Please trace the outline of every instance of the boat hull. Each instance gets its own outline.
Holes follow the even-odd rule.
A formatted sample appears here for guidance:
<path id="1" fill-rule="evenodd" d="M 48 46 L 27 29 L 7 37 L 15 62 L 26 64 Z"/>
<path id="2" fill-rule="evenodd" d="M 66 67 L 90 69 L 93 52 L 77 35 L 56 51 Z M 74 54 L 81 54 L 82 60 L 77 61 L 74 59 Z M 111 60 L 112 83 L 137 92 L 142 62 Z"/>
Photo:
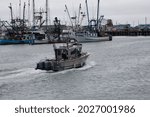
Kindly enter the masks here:
<path id="1" fill-rule="evenodd" d="M 83 43 L 90 42 L 94 42 L 107 41 L 112 41 L 112 37 L 110 36 L 99 37 L 95 37 L 85 36 L 86 37 L 82 36 L 84 37 L 80 36 L 76 36 L 75 39 L 79 42 Z"/>
<path id="2" fill-rule="evenodd" d="M 38 63 L 36 69 L 45 70 L 59 71 L 69 69 L 83 67 L 85 64 L 87 57 L 88 59 L 89 54 L 85 53 L 84 53 L 79 57 L 74 59 L 62 60 L 58 61 L 54 60 L 45 60 Z"/>
<path id="3" fill-rule="evenodd" d="M 63 37 L 64 38 L 68 37 L 76 40 L 80 43 L 93 42 L 108 41 L 112 41 L 112 35 L 110 35 L 106 34 L 102 36 L 98 36 L 97 33 L 83 32 L 75 32 L 71 30 L 63 30 L 62 38 Z"/>
<path id="4" fill-rule="evenodd" d="M 14 40 L 4 39 L 0 39 L 0 45 L 14 44 L 28 44 L 32 43 L 32 40 Z"/>

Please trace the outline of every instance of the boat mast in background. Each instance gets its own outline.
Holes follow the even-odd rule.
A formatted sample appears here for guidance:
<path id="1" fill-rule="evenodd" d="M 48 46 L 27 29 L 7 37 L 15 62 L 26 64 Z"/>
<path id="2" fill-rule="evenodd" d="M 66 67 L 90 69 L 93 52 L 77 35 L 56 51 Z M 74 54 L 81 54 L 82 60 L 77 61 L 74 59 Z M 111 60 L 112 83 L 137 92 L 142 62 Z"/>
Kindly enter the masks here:
<path id="1" fill-rule="evenodd" d="M 35 0 L 33 0 L 33 26 L 35 29 Z"/>
<path id="2" fill-rule="evenodd" d="M 21 0 L 19 0 L 19 19 L 21 19 Z"/>
<path id="3" fill-rule="evenodd" d="M 89 13 L 87 0 L 85 0 L 87 13 L 88 23 L 88 25 L 90 21 L 89 17 Z"/>
<path id="4" fill-rule="evenodd" d="M 38 22 L 40 22 L 39 27 L 40 27 L 45 23 L 46 28 L 47 30 L 48 22 L 48 0 L 46 0 L 45 7 L 46 7 L 45 10 L 44 10 L 40 8 L 40 10 L 39 11 L 35 11 L 35 0 L 33 0 L 33 27 L 36 27 Z M 45 19 L 42 23 L 43 16 L 44 13 L 45 15 Z"/>
<path id="5" fill-rule="evenodd" d="M 99 8 L 100 0 L 98 0 L 97 9 L 97 30 L 99 26 L 99 20 L 98 22 L 99 18 Z"/>
<path id="6" fill-rule="evenodd" d="M 77 25 L 79 26 L 80 23 L 79 23 L 81 11 L 81 2 L 79 6 L 78 18 Z"/>
<path id="7" fill-rule="evenodd" d="M 28 26 L 30 26 L 30 0 L 28 0 Z"/>
<path id="8" fill-rule="evenodd" d="M 12 4 L 10 2 L 10 6 L 9 6 L 11 13 L 11 24 L 14 25 L 13 16 Z"/>
<path id="9" fill-rule="evenodd" d="M 26 5 L 24 1 L 23 13 L 23 30 L 25 26 L 25 9 Z"/>
<path id="10" fill-rule="evenodd" d="M 71 22 L 72 27 L 73 27 L 73 23 L 70 16 L 70 13 L 69 13 L 67 5 L 65 5 L 66 10 L 69 17 L 70 22 Z"/>
<path id="11" fill-rule="evenodd" d="M 46 29 L 47 31 L 48 21 L 48 0 L 46 0 L 46 13 L 45 11 L 46 15 Z"/>

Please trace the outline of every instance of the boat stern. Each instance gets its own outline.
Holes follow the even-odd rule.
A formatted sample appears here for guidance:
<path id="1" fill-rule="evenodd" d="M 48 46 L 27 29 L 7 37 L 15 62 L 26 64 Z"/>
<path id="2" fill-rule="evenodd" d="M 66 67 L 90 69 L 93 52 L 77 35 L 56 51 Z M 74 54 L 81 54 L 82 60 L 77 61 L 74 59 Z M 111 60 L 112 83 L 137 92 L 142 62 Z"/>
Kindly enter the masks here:
<path id="1" fill-rule="evenodd" d="M 37 64 L 36 68 L 34 69 L 38 70 L 36 69 L 45 70 L 52 70 L 53 68 L 53 62 L 49 60 L 44 60 L 46 61 L 41 61 L 38 63 Z"/>

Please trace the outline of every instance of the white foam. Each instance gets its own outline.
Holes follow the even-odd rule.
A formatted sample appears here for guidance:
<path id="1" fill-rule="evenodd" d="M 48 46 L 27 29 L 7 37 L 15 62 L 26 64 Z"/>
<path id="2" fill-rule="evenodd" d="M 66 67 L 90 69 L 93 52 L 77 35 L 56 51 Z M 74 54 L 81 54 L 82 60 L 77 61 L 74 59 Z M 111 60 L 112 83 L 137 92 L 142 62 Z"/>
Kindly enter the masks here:
<path id="1" fill-rule="evenodd" d="M 26 79 L 32 79 L 32 76 L 48 73 L 54 75 L 61 74 L 65 74 L 72 71 L 82 71 L 87 70 L 95 66 L 97 64 L 93 61 L 89 61 L 91 62 L 86 62 L 88 63 L 84 66 L 80 68 L 69 69 L 67 70 L 57 72 L 45 71 L 40 70 L 36 70 L 33 68 L 27 68 L 11 71 L 5 73 L 5 75 L 4 73 L 2 77 L 0 77 L 1 80 L 6 80 L 11 79 L 15 80 L 16 79 L 22 79 L 20 80 L 24 79 L 28 80 Z"/>
<path id="2" fill-rule="evenodd" d="M 43 72 L 39 70 L 35 70 L 34 68 L 25 68 L 23 69 L 16 70 L 8 72 L 7 72 L 2 76 L 4 77 L 0 77 L 0 79 L 11 79 L 16 78 L 27 77 L 25 78 L 30 77 L 33 75 L 38 74 Z M 7 76 L 7 74 L 8 74 L 8 75 Z"/>
<path id="3" fill-rule="evenodd" d="M 78 70 L 87 70 L 95 66 L 96 64 L 96 62 L 94 61 L 90 61 L 90 62 L 86 64 L 86 65 L 82 67 L 77 69 Z"/>

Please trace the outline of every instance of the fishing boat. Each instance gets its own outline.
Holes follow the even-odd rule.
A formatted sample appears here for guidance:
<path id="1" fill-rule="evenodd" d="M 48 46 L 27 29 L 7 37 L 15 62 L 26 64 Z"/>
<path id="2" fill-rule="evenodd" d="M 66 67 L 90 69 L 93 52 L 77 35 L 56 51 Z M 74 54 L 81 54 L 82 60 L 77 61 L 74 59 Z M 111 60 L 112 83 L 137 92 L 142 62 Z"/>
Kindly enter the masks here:
<path id="1" fill-rule="evenodd" d="M 87 52 L 82 52 L 82 44 L 78 43 L 76 40 L 72 39 L 70 39 L 67 43 L 63 43 L 66 44 L 58 47 L 57 48 L 55 44 L 53 45 L 55 54 L 55 59 L 51 59 L 41 60 L 41 61 L 37 63 L 37 65 L 36 69 L 45 70 L 59 71 L 69 69 L 75 68 L 79 68 L 84 66 L 89 55 Z"/>
<path id="2" fill-rule="evenodd" d="M 31 40 L 16 40 L 4 39 L 0 39 L 0 45 L 13 44 L 27 44 L 31 43 Z"/>
<path id="3" fill-rule="evenodd" d="M 70 20 L 71 26 L 67 27 L 69 28 L 65 30 L 63 30 L 62 34 L 62 38 L 66 39 L 64 38 L 66 37 L 73 38 L 77 40 L 77 41 L 82 43 L 83 42 L 91 42 L 108 41 L 112 41 L 112 36 L 107 33 L 106 34 L 106 30 L 105 28 L 107 24 L 103 24 L 104 21 L 105 23 L 104 15 L 99 16 L 99 10 L 100 0 L 98 0 L 97 7 L 97 18 L 94 18 L 90 19 L 89 13 L 88 4 L 87 0 L 85 0 L 86 5 L 87 17 L 88 21 L 86 26 L 81 26 L 83 19 L 86 16 L 85 13 L 81 12 L 81 3 L 79 6 L 79 12 L 78 16 L 72 17 L 70 15 L 67 5 L 65 5 L 66 11 L 68 15 L 68 17 Z M 78 20 L 81 19 L 81 21 Z M 81 17 L 79 16 L 82 15 Z M 73 22 L 74 20 L 74 24 Z"/>
<path id="4" fill-rule="evenodd" d="M 111 35 L 101 36 L 97 36 L 97 33 L 79 33 L 75 35 L 75 37 L 78 41 L 83 43 L 86 42 L 93 42 L 106 41 L 112 41 L 112 36 Z"/>
<path id="5" fill-rule="evenodd" d="M 30 34 L 31 35 L 27 34 L 24 34 L 20 36 L 19 35 L 15 35 L 15 37 L 11 38 L 13 37 L 7 36 L 1 36 L 0 39 L 0 45 L 4 45 L 13 44 L 32 44 L 33 42 L 32 35 Z"/>
<path id="6" fill-rule="evenodd" d="M 14 18 L 13 14 L 13 10 L 12 5 L 10 2 L 10 6 L 9 6 L 11 14 L 11 20 L 10 24 L 8 21 L 1 21 L 1 27 L 5 30 L 3 30 L 1 35 L 0 38 L 0 45 L 11 44 L 30 44 L 32 41 L 32 39 L 26 38 L 27 36 L 25 35 L 28 35 L 27 32 L 29 29 L 26 24 L 27 22 L 27 20 L 25 18 L 25 6 L 26 6 L 24 2 L 23 13 L 23 18 L 19 17 Z"/>
<path id="7" fill-rule="evenodd" d="M 112 41 L 112 36 L 107 34 L 100 36 L 98 36 L 98 33 L 94 32 L 84 31 L 80 32 L 76 32 L 71 30 L 63 30 L 62 33 L 61 38 L 65 40 L 65 38 L 73 38 L 77 40 L 77 41 L 81 43 L 92 42 L 107 41 Z"/>

